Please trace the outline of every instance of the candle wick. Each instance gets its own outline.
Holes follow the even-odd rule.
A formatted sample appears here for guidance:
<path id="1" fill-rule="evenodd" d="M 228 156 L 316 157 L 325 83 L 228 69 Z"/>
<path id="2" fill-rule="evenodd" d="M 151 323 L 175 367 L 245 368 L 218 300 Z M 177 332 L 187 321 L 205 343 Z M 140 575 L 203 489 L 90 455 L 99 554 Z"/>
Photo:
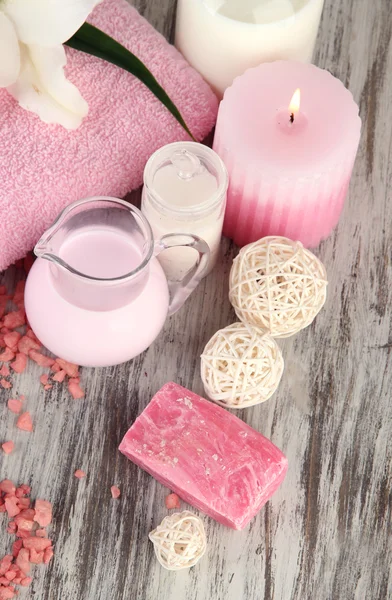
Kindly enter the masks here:
<path id="1" fill-rule="evenodd" d="M 290 115 L 290 122 L 291 124 L 294 123 L 294 113 L 293 111 Z"/>

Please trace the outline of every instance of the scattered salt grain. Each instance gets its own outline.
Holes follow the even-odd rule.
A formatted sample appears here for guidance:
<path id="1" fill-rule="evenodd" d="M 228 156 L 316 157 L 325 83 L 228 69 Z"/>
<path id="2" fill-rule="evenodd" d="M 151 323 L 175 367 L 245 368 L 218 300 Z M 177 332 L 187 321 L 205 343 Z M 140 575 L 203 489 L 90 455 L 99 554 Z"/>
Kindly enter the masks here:
<path id="1" fill-rule="evenodd" d="M 54 363 L 55 361 L 51 358 L 44 355 L 36 350 L 33 349 L 29 351 L 29 357 L 34 361 L 40 366 L 45 367 L 51 367 Z"/>
<path id="2" fill-rule="evenodd" d="M 16 331 L 11 331 L 11 332 L 4 335 L 4 341 L 7 347 L 16 352 L 18 343 L 21 338 L 21 334 Z"/>
<path id="3" fill-rule="evenodd" d="M 64 370 L 69 377 L 74 378 L 78 377 L 79 372 L 79 368 L 78 365 L 69 362 L 63 359 L 57 357 L 56 362 L 59 366 L 60 366 L 62 370 Z"/>
<path id="4" fill-rule="evenodd" d="M 22 401 L 19 399 L 9 399 L 7 405 L 9 410 L 14 413 L 18 415 L 21 411 L 22 407 Z"/>
<path id="5" fill-rule="evenodd" d="M 10 329 L 14 329 L 22 326 L 26 323 L 24 313 L 23 311 L 15 311 L 9 313 L 5 315 L 4 320 L 4 326 Z"/>
<path id="6" fill-rule="evenodd" d="M 165 502 L 166 507 L 168 510 L 175 509 L 179 509 L 181 505 L 180 504 L 180 500 L 177 494 L 172 493 L 167 496 L 166 495 Z"/>
<path id="7" fill-rule="evenodd" d="M 33 425 L 30 413 L 28 412 L 23 412 L 19 417 L 17 421 L 16 426 L 20 429 L 24 431 L 31 432 L 33 431 Z"/>
<path id="8" fill-rule="evenodd" d="M 34 519 L 41 527 L 45 527 L 51 523 L 52 517 L 52 506 L 50 502 L 41 499 L 37 499 L 35 503 L 35 514 Z"/>
<path id="9" fill-rule="evenodd" d="M 64 380 L 66 376 L 66 372 L 65 371 L 60 369 L 60 366 L 59 368 L 60 370 L 53 375 L 52 379 L 57 382 L 62 383 Z"/>
<path id="10" fill-rule="evenodd" d="M 42 347 L 33 339 L 32 339 L 26 335 L 21 338 L 18 343 L 18 348 L 19 352 L 24 353 L 22 354 L 28 355 L 31 349 L 32 350 L 38 350 Z"/>
<path id="11" fill-rule="evenodd" d="M 71 378 L 68 383 L 68 389 L 70 393 L 74 399 L 80 399 L 84 397 L 84 392 L 81 388 L 79 384 L 79 378 L 75 379 L 76 378 Z"/>
<path id="12" fill-rule="evenodd" d="M 120 497 L 121 493 L 120 489 L 116 486 L 111 486 L 111 494 L 114 499 L 116 499 Z"/>
<path id="13" fill-rule="evenodd" d="M 1 353 L 0 354 L 0 361 L 7 362 L 14 359 L 15 358 L 15 354 L 10 348 L 6 347 L 4 351 Z"/>
<path id="14" fill-rule="evenodd" d="M 15 360 L 11 363 L 11 368 L 17 373 L 23 373 L 27 365 L 27 356 L 23 353 L 17 353 L 16 356 Z"/>
<path id="15" fill-rule="evenodd" d="M 8 455 L 14 450 L 14 442 L 10 441 L 9 441 L 2 443 L 2 448 L 4 453 Z"/>
<path id="16" fill-rule="evenodd" d="M 86 473 L 83 471 L 79 469 L 75 471 L 74 476 L 79 479 L 86 477 Z"/>

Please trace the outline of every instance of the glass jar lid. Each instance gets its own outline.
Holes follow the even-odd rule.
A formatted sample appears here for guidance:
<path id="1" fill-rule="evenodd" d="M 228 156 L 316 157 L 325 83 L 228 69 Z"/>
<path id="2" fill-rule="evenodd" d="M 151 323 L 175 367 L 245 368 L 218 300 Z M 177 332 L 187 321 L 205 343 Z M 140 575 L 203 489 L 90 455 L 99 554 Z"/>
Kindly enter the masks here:
<path id="1" fill-rule="evenodd" d="M 225 200 L 228 184 L 228 176 L 226 168 L 217 154 L 210 148 L 201 144 L 193 142 L 176 142 L 165 146 L 154 153 L 147 162 L 144 172 L 144 183 L 149 199 L 159 211 L 183 216 L 192 214 L 196 216 L 210 212 Z"/>

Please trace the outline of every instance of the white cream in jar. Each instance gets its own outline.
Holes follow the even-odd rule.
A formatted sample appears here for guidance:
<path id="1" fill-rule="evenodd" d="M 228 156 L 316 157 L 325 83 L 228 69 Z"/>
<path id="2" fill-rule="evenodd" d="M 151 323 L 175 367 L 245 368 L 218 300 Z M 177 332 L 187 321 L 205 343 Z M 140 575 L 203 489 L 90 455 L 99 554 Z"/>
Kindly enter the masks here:
<path id="1" fill-rule="evenodd" d="M 142 211 L 150 223 L 155 239 L 159 241 L 165 234 L 176 233 L 193 234 L 205 240 L 209 246 L 211 254 L 207 274 L 214 268 L 219 256 L 228 181 L 227 171 L 222 161 L 212 149 L 194 142 L 180 142 L 167 145 L 155 152 L 148 161 L 144 173 L 144 185 L 142 197 Z M 168 249 L 160 255 L 159 259 L 168 277 L 175 281 L 180 281 L 194 265 L 197 257 L 195 251 L 189 248 L 180 247 Z"/>

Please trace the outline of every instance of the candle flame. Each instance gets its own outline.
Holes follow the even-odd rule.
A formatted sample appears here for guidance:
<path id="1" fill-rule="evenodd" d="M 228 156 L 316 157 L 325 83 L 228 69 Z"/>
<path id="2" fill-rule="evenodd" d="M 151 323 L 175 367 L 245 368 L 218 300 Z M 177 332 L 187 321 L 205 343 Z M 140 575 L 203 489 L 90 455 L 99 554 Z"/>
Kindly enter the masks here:
<path id="1" fill-rule="evenodd" d="M 290 102 L 289 107 L 289 111 L 290 113 L 294 113 L 294 115 L 298 113 L 300 108 L 300 89 L 298 88 L 294 93 Z"/>

